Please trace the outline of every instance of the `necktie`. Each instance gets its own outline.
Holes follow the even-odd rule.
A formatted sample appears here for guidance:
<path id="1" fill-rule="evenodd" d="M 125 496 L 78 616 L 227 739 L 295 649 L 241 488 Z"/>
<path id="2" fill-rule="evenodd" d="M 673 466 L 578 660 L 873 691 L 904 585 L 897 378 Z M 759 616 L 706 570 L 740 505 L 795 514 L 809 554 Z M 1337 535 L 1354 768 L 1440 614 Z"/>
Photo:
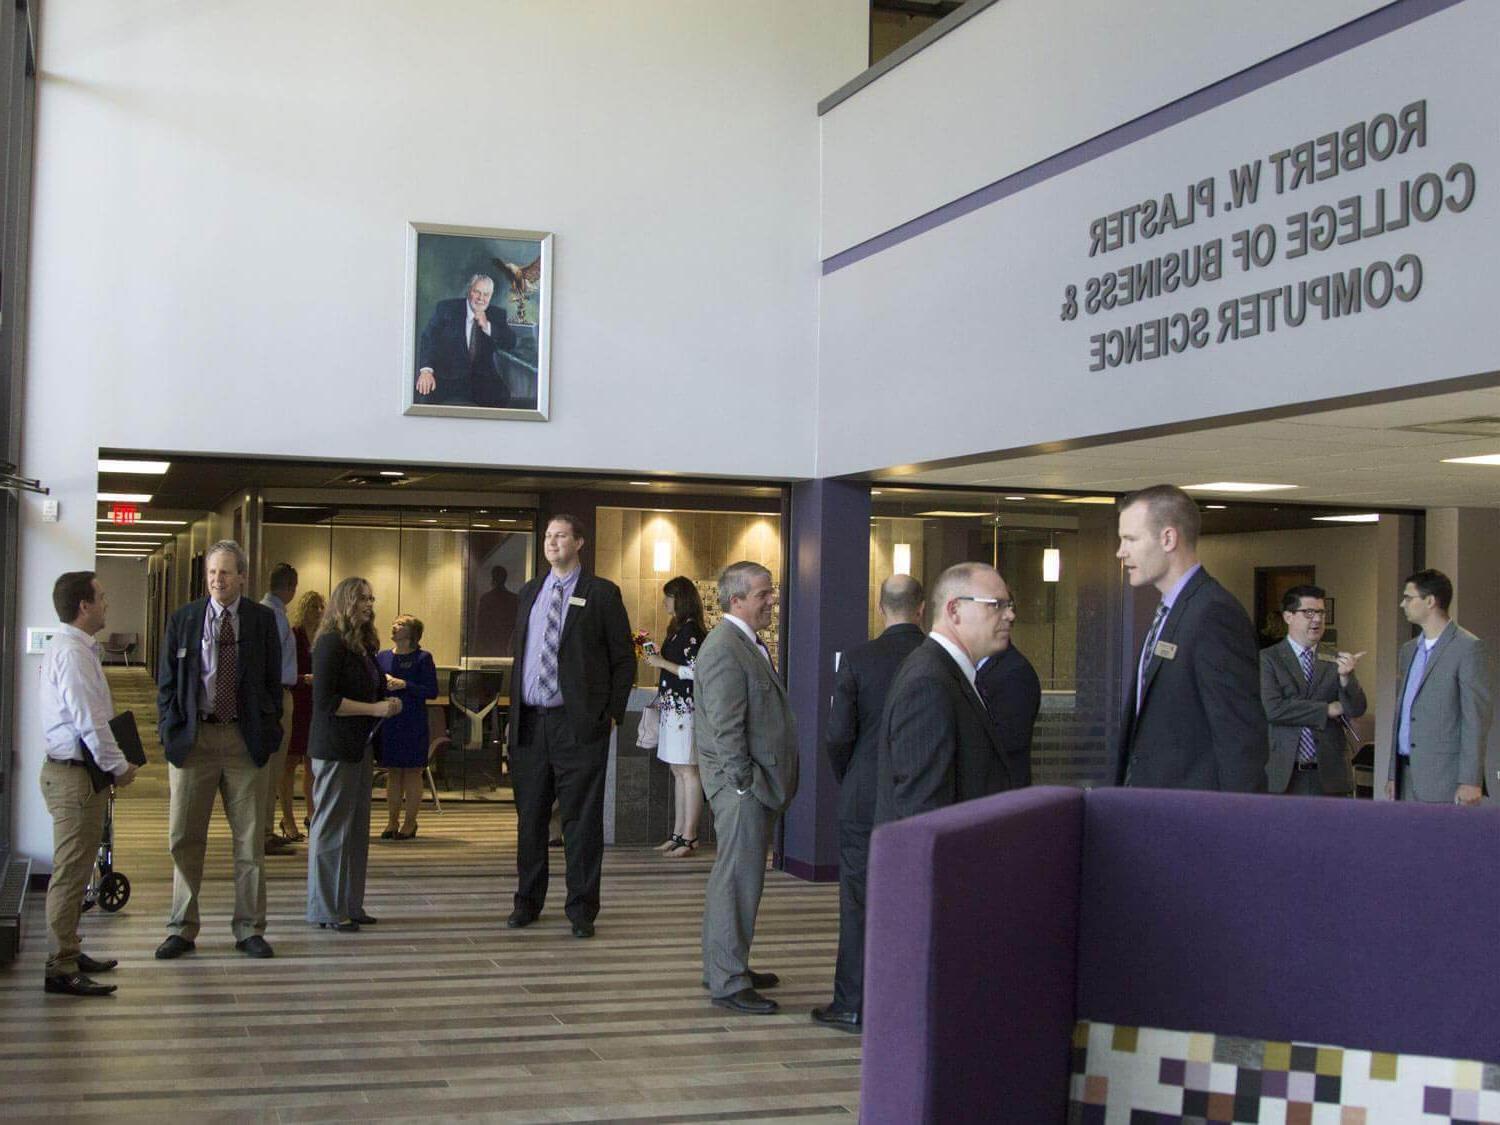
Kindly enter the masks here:
<path id="1" fill-rule="evenodd" d="M 765 659 L 771 666 L 774 672 L 776 669 L 775 664 L 767 647 L 763 640 L 756 636 L 756 643 Z"/>
<path id="2" fill-rule="evenodd" d="M 1164 602 L 1159 604 L 1143 645 L 1138 668 L 1138 682 L 1137 707 L 1139 708 L 1140 698 L 1144 691 L 1145 674 L 1169 608 Z"/>
<path id="3" fill-rule="evenodd" d="M 475 357 L 477 349 L 477 341 L 480 329 L 477 321 L 471 319 L 469 325 L 470 331 L 468 343 L 468 356 L 471 364 Z"/>
<path id="4" fill-rule="evenodd" d="M 564 588 L 560 582 L 553 587 L 553 596 L 548 608 L 539 663 L 540 672 L 537 683 L 539 695 L 544 699 L 549 699 L 559 691 L 558 668 L 558 655 L 564 600 Z"/>
<path id="5" fill-rule="evenodd" d="M 236 717 L 237 679 L 237 645 L 231 615 L 228 611 L 220 612 L 216 644 L 217 650 L 213 715 L 221 721 L 233 721 Z"/>
<path id="6" fill-rule="evenodd" d="M 1308 727 L 1302 727 L 1299 733 L 1298 758 L 1299 763 L 1310 763 L 1316 761 L 1316 745 L 1314 731 Z M 1314 657 L 1311 649 L 1303 649 L 1300 655 L 1302 670 L 1307 683 L 1311 685 L 1313 675 Z"/>
<path id="7" fill-rule="evenodd" d="M 1398 752 L 1403 756 L 1409 757 L 1411 752 L 1410 739 L 1411 710 L 1416 695 L 1421 684 L 1428 658 L 1428 651 L 1424 643 L 1419 641 L 1407 676 L 1401 708 L 1398 733 Z"/>

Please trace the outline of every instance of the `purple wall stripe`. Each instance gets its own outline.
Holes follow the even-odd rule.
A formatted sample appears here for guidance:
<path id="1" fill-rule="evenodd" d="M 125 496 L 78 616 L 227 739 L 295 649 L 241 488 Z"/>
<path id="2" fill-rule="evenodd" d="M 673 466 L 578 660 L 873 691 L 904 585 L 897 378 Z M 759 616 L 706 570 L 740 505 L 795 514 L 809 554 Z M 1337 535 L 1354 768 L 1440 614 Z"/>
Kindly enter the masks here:
<path id="1" fill-rule="evenodd" d="M 823 260 L 821 273 L 826 276 L 992 204 L 1286 78 L 1458 4 L 1464 0 L 1401 0 L 1273 57 L 964 196 Z"/>

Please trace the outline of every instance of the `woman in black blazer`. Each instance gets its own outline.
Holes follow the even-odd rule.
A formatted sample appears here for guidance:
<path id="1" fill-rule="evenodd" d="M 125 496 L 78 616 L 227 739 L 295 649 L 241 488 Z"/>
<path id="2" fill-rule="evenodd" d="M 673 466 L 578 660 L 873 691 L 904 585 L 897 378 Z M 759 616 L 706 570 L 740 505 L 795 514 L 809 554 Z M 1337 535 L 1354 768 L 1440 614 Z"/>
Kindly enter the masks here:
<path id="1" fill-rule="evenodd" d="M 322 927 L 350 933 L 377 920 L 366 913 L 363 904 L 368 852 L 374 742 L 380 721 L 401 712 L 400 700 L 385 697 L 383 678 L 374 660 L 378 643 L 373 624 L 375 598 L 369 584 L 360 577 L 343 579 L 334 589 L 313 646 L 313 706 L 308 752 L 314 778 L 314 810 L 309 836 L 307 918 Z"/>

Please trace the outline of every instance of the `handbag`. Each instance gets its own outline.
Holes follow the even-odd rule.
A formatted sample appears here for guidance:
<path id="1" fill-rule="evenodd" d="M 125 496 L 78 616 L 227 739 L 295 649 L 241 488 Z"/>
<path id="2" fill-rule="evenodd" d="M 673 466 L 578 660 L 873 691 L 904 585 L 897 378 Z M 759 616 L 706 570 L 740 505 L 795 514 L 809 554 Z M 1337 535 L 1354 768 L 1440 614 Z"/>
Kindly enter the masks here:
<path id="1" fill-rule="evenodd" d="M 639 748 L 648 749 L 656 749 L 659 741 L 660 719 L 660 711 L 658 707 L 659 697 L 651 702 L 642 712 L 636 743 Z"/>

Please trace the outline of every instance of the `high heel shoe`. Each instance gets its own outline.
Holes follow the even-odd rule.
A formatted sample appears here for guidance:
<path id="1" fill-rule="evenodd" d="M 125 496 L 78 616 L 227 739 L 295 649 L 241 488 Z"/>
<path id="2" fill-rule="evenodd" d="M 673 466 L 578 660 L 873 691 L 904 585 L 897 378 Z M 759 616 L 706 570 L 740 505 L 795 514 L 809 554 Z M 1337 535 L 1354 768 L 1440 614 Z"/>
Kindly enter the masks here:
<path id="1" fill-rule="evenodd" d="M 320 929 L 331 929 L 341 933 L 349 933 L 358 932 L 360 928 L 359 923 L 351 919 L 346 921 L 331 923 L 318 923 Z"/>
<path id="2" fill-rule="evenodd" d="M 691 855 L 696 848 L 699 838 L 685 838 L 678 836 L 678 846 L 664 854 L 669 858 L 682 858 Z"/>
<path id="3" fill-rule="evenodd" d="M 284 818 L 280 823 L 282 837 L 291 843 L 301 842 L 305 840 L 306 836 L 298 831 L 294 820 L 290 822 Z"/>
<path id="4" fill-rule="evenodd" d="M 656 846 L 654 850 L 658 852 L 666 852 L 678 847 L 681 840 L 680 836 L 674 834 L 661 844 Z"/>
<path id="5" fill-rule="evenodd" d="M 398 832 L 395 834 L 395 838 L 405 840 L 413 839 L 417 834 L 417 826 L 413 825 L 410 832 Z"/>
<path id="6" fill-rule="evenodd" d="M 380 838 L 386 840 L 392 840 L 398 838 L 398 833 L 396 829 L 392 827 L 381 831 Z"/>

